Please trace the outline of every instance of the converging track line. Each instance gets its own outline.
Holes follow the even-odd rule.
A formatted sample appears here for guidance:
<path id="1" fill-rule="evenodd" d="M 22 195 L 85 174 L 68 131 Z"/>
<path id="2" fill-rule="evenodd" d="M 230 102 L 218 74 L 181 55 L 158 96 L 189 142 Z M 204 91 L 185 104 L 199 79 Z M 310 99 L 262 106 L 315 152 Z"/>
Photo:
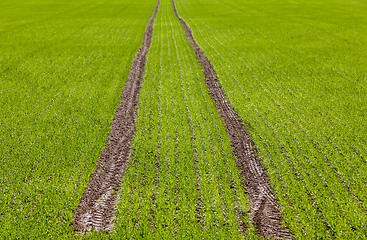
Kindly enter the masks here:
<path id="1" fill-rule="evenodd" d="M 146 59 L 152 40 L 154 21 L 158 11 L 160 0 L 158 0 L 157 4 L 146 28 L 143 40 L 142 45 L 133 61 L 129 75 L 120 100 L 120 104 L 115 114 L 115 117 L 112 122 L 112 128 L 108 138 L 109 139 L 99 159 L 94 172 L 91 176 L 89 183 L 74 214 L 72 226 L 75 230 L 82 233 L 86 233 L 93 230 L 100 231 L 108 231 L 113 227 L 114 213 L 114 209 L 118 201 L 118 191 L 120 187 L 120 182 L 131 156 L 131 142 L 133 138 L 135 130 L 136 114 L 138 103 L 138 97 L 145 72 Z"/>
<path id="2" fill-rule="evenodd" d="M 292 237 L 288 230 L 282 226 L 282 218 L 274 194 L 272 193 L 268 179 L 259 160 L 256 155 L 256 151 L 247 131 L 242 122 L 237 116 L 228 102 L 224 93 L 220 86 L 215 72 L 211 64 L 202 51 L 197 45 L 187 24 L 178 15 L 176 9 L 174 0 L 172 0 L 174 13 L 181 23 L 185 31 L 186 38 L 193 49 L 198 60 L 204 72 L 207 87 L 212 99 L 215 103 L 218 112 L 224 123 L 230 139 L 233 153 L 237 160 L 237 165 L 240 171 L 240 178 L 244 180 L 245 189 L 248 190 L 252 209 L 250 217 L 256 228 L 259 234 L 267 238 L 280 239 L 291 239 Z"/>

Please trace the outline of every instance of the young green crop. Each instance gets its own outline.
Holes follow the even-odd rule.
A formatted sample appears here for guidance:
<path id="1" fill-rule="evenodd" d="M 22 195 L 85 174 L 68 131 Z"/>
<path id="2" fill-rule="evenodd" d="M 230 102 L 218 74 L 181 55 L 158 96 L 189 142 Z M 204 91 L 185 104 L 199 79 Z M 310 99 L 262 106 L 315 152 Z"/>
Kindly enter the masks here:
<path id="1" fill-rule="evenodd" d="M 300 1 L 292 2 L 283 0 L 271 1 L 266 0 L 254 1 L 230 0 L 220 1 L 204 0 L 186 1 L 176 0 L 178 14 L 186 21 L 192 30 L 195 39 L 214 67 L 220 82 L 231 103 L 249 130 L 262 158 L 282 209 L 285 223 L 296 237 L 303 239 L 328 238 L 353 239 L 358 236 L 362 238 L 367 236 L 366 216 L 367 168 L 366 164 L 367 128 L 365 119 L 367 110 L 366 55 L 367 50 L 366 19 L 367 5 L 361 1 Z"/>
<path id="2" fill-rule="evenodd" d="M 253 237 L 253 229 L 249 225 L 249 207 L 232 154 L 228 137 L 214 104 L 211 100 L 205 84 L 202 70 L 191 47 L 187 41 L 182 26 L 174 14 L 171 0 L 162 0 L 155 20 L 152 45 L 148 54 L 146 72 L 139 98 L 139 107 L 135 138 L 133 144 L 133 157 L 122 181 L 116 224 L 111 237 L 131 239 L 139 238 L 164 239 L 201 239 L 224 238 L 238 239 L 244 237 Z M 240 234 L 239 223 L 247 228 Z"/>
<path id="3" fill-rule="evenodd" d="M 108 132 L 133 59 L 141 44 L 146 26 L 156 4 L 155 0 L 92 1 L 88 0 L 78 1 L 31 1 L 20 0 L 16 1 L 0 1 L 0 157 L 0 239 L 30 239 L 63 238 L 67 235 L 75 236 L 69 226 L 73 217 L 73 213 L 88 182 L 107 137 Z"/>

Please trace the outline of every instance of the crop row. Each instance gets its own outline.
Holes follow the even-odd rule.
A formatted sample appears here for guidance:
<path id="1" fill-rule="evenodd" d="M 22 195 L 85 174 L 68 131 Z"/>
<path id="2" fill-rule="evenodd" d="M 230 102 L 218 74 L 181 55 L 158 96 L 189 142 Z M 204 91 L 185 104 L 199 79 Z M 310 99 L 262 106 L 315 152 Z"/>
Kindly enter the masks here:
<path id="1" fill-rule="evenodd" d="M 116 224 L 112 236 L 118 238 L 187 239 L 224 238 L 239 239 L 243 235 L 253 238 L 253 229 L 249 224 L 249 206 L 232 153 L 228 137 L 214 104 L 211 100 L 204 82 L 202 70 L 191 47 L 186 40 L 182 26 L 174 14 L 171 0 L 162 0 L 155 22 L 152 45 L 148 54 L 146 72 L 139 98 L 139 108 L 133 147 L 133 157 L 121 182 L 120 201 L 118 207 Z"/>

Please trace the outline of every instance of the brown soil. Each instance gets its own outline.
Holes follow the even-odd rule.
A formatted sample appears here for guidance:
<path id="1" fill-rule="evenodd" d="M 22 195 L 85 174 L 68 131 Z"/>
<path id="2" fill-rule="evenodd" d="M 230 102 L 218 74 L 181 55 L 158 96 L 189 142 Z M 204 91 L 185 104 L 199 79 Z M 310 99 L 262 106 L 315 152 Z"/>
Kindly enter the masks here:
<path id="1" fill-rule="evenodd" d="M 84 233 L 94 230 L 99 231 L 109 231 L 113 225 L 115 206 L 118 202 L 118 191 L 120 187 L 120 182 L 131 156 L 131 144 L 134 134 L 134 127 L 136 120 L 136 112 L 138 105 L 138 97 L 141 87 L 142 80 L 145 72 L 146 57 L 150 47 L 152 39 L 154 20 L 157 14 L 160 1 L 158 1 L 153 14 L 147 25 L 142 44 L 132 64 L 131 70 L 120 100 L 120 104 L 115 114 L 115 118 L 112 122 L 112 128 L 106 146 L 99 159 L 94 172 L 91 176 L 89 184 L 82 197 L 80 203 L 74 213 L 74 218 L 71 226 L 77 231 Z"/>
<path id="2" fill-rule="evenodd" d="M 282 218 L 274 195 L 271 190 L 266 174 L 258 158 L 254 145 L 251 140 L 247 131 L 242 122 L 237 116 L 228 102 L 224 93 L 220 86 L 215 72 L 211 64 L 205 56 L 194 40 L 191 31 L 185 22 L 178 16 L 175 5 L 174 0 L 172 0 L 175 15 L 179 20 L 183 26 L 187 40 L 191 45 L 202 68 L 206 79 L 205 81 L 212 99 L 214 101 L 219 114 L 223 121 L 231 142 L 233 153 L 237 160 L 237 165 L 240 171 L 240 178 L 243 179 L 244 187 L 249 194 L 252 209 L 250 217 L 260 235 L 267 238 L 280 239 L 288 239 L 292 238 L 288 230 L 282 226 Z"/>

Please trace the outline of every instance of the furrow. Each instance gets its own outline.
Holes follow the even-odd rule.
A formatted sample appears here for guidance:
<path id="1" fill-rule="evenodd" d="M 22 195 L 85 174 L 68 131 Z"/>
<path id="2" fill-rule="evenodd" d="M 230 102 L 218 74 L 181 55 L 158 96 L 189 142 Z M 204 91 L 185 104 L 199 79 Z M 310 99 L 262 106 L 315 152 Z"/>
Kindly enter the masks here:
<path id="1" fill-rule="evenodd" d="M 120 187 L 120 181 L 129 162 L 131 154 L 131 142 L 134 135 L 136 118 L 136 109 L 138 106 L 138 97 L 141 87 L 142 80 L 145 72 L 146 57 L 150 47 L 152 39 L 154 20 L 157 14 L 160 1 L 158 1 L 152 16 L 149 21 L 145 32 L 142 45 L 137 54 L 132 64 L 131 70 L 120 100 L 120 104 L 115 114 L 115 118 L 112 122 L 112 128 L 108 138 L 108 141 L 99 159 L 94 172 L 91 176 L 89 183 L 74 214 L 72 226 L 77 232 L 86 233 L 93 230 L 100 231 L 109 231 L 113 226 L 115 206 L 118 202 L 118 198 L 117 193 Z"/>
<path id="2" fill-rule="evenodd" d="M 252 209 L 251 214 L 251 218 L 260 235 L 267 238 L 280 239 L 291 239 L 292 237 L 288 230 L 282 227 L 282 218 L 274 194 L 272 193 L 268 179 L 257 156 L 256 151 L 247 131 L 242 122 L 237 116 L 228 102 L 224 93 L 220 86 L 215 72 L 211 64 L 196 43 L 189 28 L 185 22 L 178 16 L 175 5 L 174 0 L 172 0 L 174 12 L 184 28 L 186 37 L 189 43 L 192 47 L 204 73 L 208 90 L 224 123 L 230 139 L 233 150 L 233 153 L 237 160 L 238 167 L 241 173 L 240 177 L 245 179 L 245 188 L 249 193 Z"/>

